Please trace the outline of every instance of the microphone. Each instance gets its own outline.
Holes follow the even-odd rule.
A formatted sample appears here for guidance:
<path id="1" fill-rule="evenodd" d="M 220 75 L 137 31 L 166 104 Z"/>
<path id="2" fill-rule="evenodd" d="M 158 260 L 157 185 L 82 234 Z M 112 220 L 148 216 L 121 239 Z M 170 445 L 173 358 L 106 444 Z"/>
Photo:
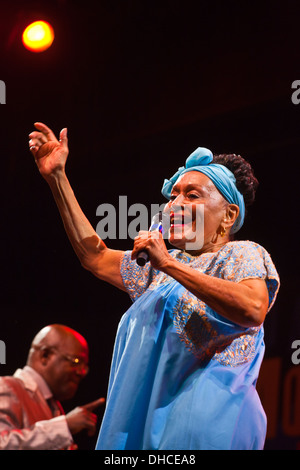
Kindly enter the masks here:
<path id="1" fill-rule="evenodd" d="M 152 219 L 150 228 L 149 229 L 150 232 L 155 231 L 162 233 L 164 232 L 163 227 L 162 219 L 163 215 L 161 210 L 160 212 L 154 215 Z M 149 256 L 146 250 L 142 250 L 144 251 L 139 252 L 136 259 L 137 264 L 142 267 L 149 261 Z"/>

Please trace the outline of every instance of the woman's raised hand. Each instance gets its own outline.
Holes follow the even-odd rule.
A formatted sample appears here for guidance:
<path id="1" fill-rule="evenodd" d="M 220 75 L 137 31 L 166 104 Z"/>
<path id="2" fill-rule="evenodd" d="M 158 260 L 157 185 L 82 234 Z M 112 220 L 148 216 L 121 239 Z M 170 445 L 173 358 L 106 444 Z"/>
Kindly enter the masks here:
<path id="1" fill-rule="evenodd" d="M 36 122 L 34 125 L 37 130 L 29 134 L 29 144 L 30 150 L 34 157 L 38 168 L 41 174 L 45 179 L 49 178 L 59 171 L 64 171 L 69 151 L 68 147 L 67 130 L 66 128 L 62 129 L 59 136 L 59 141 L 56 137 L 51 129 L 41 122 Z"/>

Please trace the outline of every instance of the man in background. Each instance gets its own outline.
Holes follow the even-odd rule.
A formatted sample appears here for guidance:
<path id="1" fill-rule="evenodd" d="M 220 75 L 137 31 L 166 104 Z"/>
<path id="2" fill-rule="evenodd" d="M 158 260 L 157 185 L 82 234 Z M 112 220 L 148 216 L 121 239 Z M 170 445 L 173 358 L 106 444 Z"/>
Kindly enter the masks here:
<path id="1" fill-rule="evenodd" d="M 87 405 L 77 407 L 68 414 L 64 414 L 60 401 L 71 399 L 75 394 L 81 381 L 88 372 L 89 351 L 87 342 L 78 332 L 64 325 L 55 324 L 44 327 L 33 339 L 29 352 L 26 365 L 23 369 L 18 369 L 13 376 L 0 377 L 0 450 L 44 450 L 75 449 L 73 435 L 85 428 L 91 436 L 96 429 L 97 416 L 91 412 L 106 401 L 103 397 Z"/>

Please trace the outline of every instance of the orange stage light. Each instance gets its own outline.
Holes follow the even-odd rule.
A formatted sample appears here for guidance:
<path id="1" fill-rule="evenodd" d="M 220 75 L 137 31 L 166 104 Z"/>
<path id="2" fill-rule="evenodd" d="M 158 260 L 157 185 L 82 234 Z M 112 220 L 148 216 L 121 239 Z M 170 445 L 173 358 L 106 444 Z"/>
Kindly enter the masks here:
<path id="1" fill-rule="evenodd" d="M 42 52 L 50 47 L 54 39 L 54 32 L 52 26 L 48 23 L 44 21 L 36 21 L 27 26 L 23 33 L 22 38 L 23 43 L 25 47 L 31 51 L 36 52 Z"/>

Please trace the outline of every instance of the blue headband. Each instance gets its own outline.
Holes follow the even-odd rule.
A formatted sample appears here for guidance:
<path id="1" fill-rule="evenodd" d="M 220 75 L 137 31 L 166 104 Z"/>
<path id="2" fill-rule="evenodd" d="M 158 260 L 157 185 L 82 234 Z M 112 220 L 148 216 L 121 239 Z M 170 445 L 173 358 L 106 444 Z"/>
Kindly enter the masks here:
<path id="1" fill-rule="evenodd" d="M 186 162 L 185 167 L 180 167 L 178 170 L 169 180 L 165 179 L 161 193 L 168 199 L 170 199 L 172 189 L 179 176 L 190 171 L 198 171 L 208 176 L 223 196 L 229 203 L 238 205 L 239 209 L 239 215 L 231 229 L 231 233 L 235 233 L 243 226 L 245 215 L 245 205 L 243 196 L 238 190 L 236 186 L 236 180 L 232 172 L 227 168 L 224 165 L 211 163 L 213 159 L 213 155 L 211 151 L 205 148 L 198 147 L 187 159 Z"/>

